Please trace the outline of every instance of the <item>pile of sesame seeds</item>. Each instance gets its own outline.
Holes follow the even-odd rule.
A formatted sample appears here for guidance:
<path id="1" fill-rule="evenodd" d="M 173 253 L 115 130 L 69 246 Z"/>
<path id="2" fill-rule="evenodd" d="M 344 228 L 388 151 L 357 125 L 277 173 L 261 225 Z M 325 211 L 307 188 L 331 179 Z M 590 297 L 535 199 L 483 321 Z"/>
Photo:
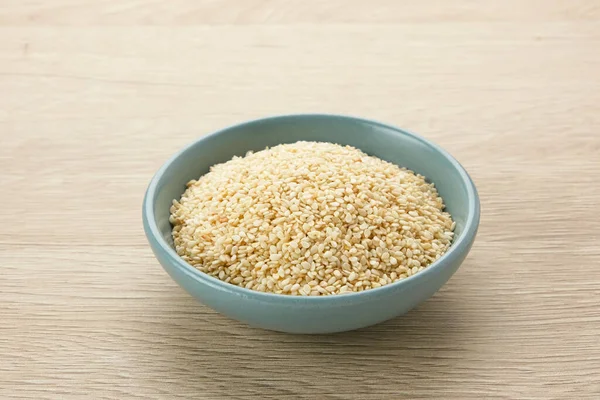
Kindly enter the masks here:
<path id="1" fill-rule="evenodd" d="M 241 157 L 213 166 L 210 172 L 190 182 L 180 200 L 173 200 L 170 219 L 176 251 L 182 259 L 201 271 L 229 283 L 253 290 L 291 295 L 314 296 L 358 292 L 382 286 L 408 277 L 421 271 L 445 253 L 452 242 L 454 224 L 433 184 L 427 183 L 424 177 L 385 161 L 368 155 L 353 147 L 319 142 L 298 142 L 278 146 Z"/>

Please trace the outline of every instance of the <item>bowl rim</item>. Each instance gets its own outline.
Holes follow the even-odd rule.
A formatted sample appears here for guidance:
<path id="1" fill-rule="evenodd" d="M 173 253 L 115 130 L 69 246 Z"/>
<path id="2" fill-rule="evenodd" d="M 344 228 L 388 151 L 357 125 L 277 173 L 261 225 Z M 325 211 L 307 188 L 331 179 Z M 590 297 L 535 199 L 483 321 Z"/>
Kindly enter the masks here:
<path id="1" fill-rule="evenodd" d="M 290 301 L 296 303 L 312 303 L 355 300 L 359 297 L 378 297 L 392 291 L 397 290 L 417 280 L 425 280 L 433 276 L 436 270 L 443 268 L 447 263 L 457 259 L 462 254 L 469 249 L 477 233 L 480 219 L 480 202 L 477 190 L 470 176 L 461 164 L 445 150 L 433 142 L 419 135 L 401 128 L 369 119 L 339 114 L 315 113 L 285 114 L 255 119 L 231 125 L 203 136 L 184 147 L 173 155 L 159 168 L 150 181 L 143 200 L 142 215 L 145 234 L 152 247 L 158 247 L 166 256 L 169 261 L 187 276 L 220 291 L 236 292 L 245 297 L 254 297 L 260 300 L 269 301 Z M 419 273 L 406 278 L 380 287 L 358 292 L 353 292 L 324 296 L 296 296 L 266 292 L 261 292 L 224 282 L 197 269 L 183 260 L 176 252 L 163 238 L 153 212 L 158 189 L 158 184 L 165 172 L 171 164 L 191 148 L 200 144 L 213 136 L 219 135 L 231 130 L 275 120 L 292 120 L 306 118 L 339 119 L 355 123 L 375 125 L 390 130 L 399 135 L 408 136 L 420 142 L 441 155 L 458 171 L 462 182 L 467 191 L 468 205 L 468 213 L 463 232 L 451 245 L 446 253 Z"/>

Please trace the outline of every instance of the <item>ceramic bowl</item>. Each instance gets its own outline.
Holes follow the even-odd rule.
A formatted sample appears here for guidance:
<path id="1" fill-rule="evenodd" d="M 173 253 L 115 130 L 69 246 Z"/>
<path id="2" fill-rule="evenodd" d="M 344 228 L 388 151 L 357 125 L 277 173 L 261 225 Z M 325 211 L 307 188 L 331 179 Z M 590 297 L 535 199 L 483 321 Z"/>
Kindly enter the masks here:
<path id="1" fill-rule="evenodd" d="M 184 289 L 202 303 L 229 317 L 255 327 L 293 333 L 325 333 L 346 331 L 373 325 L 405 313 L 432 296 L 457 270 L 467 255 L 474 241 L 478 227 L 480 208 L 477 191 L 467 172 L 450 154 L 426 139 L 395 127 L 364 119 L 332 115 L 289 115 L 256 120 L 229 127 L 199 139 L 170 158 L 151 179 L 143 204 L 143 222 L 146 235 L 156 257 L 168 274 Z M 401 281 L 362 292 L 328 296 L 303 297 L 263 293 L 228 284 L 201 272 L 183 261 L 174 250 L 169 219 L 169 210 L 173 199 L 179 199 L 189 181 L 207 173 L 212 165 L 230 160 L 234 156 L 243 156 L 250 150 L 256 151 L 279 144 L 301 141 L 329 142 L 353 146 L 369 154 L 410 169 L 425 176 L 429 181 L 434 182 L 456 224 L 454 241 L 446 254 L 422 271 Z"/>

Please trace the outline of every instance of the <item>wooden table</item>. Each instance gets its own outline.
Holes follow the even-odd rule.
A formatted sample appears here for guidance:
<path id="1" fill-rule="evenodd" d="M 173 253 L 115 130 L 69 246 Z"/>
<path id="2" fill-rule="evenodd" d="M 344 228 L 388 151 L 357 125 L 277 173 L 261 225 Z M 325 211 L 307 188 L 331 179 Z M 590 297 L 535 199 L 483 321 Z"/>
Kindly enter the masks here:
<path id="1" fill-rule="evenodd" d="M 298 399 L 600 399 L 600 3 L 594 0 L 414 1 L 273 0 L 223 1 L 42 1 L 2 0 L 0 6 L 0 399 L 227 399 L 231 398 Z M 365 116 L 414 130 L 444 146 L 462 162 L 478 186 L 482 202 L 481 231 L 469 258 L 450 282 L 433 298 L 407 315 L 369 329 L 331 336 L 294 336 L 253 329 L 219 315 L 195 302 L 166 275 L 153 257 L 142 232 L 141 200 L 152 174 L 173 152 L 204 134 L 229 124 L 268 115 L 299 112 L 329 112 Z"/>

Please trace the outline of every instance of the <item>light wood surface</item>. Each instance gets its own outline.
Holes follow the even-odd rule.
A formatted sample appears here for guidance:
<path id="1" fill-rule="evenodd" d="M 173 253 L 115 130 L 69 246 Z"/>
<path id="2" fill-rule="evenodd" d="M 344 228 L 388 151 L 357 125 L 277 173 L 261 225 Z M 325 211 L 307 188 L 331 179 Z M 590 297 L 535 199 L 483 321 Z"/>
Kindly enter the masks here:
<path id="1" fill-rule="evenodd" d="M 238 398 L 301 399 L 600 399 L 600 2 L 594 0 L 416 1 L 271 0 L 201 1 L 0 0 L 0 399 L 215 399 Z M 365 330 L 329 336 L 294 336 L 253 329 L 221 316 L 194 301 L 165 274 L 153 257 L 142 232 L 141 200 L 152 174 L 173 152 L 205 133 L 251 118 L 295 112 L 330 112 L 366 116 L 416 131 L 442 145 L 460 160 L 476 181 L 482 200 L 481 230 L 470 257 L 439 294 L 405 316 Z"/>

